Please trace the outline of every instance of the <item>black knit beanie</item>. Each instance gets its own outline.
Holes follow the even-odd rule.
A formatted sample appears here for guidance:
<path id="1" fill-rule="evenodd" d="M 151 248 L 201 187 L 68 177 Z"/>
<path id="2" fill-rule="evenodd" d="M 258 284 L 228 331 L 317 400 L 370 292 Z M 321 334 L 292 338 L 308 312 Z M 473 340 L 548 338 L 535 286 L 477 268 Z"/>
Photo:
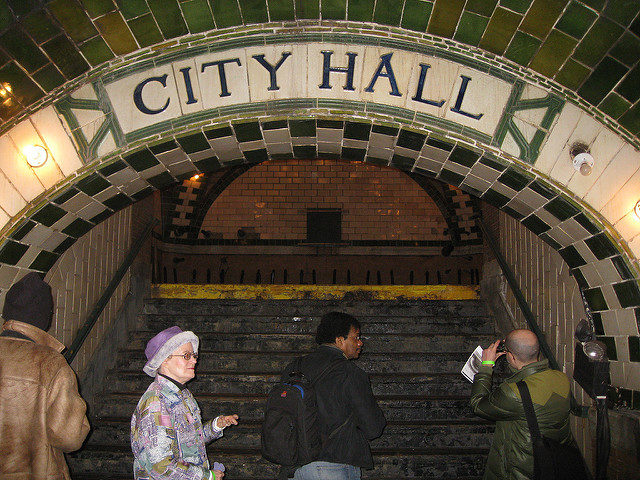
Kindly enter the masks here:
<path id="1" fill-rule="evenodd" d="M 6 293 L 2 316 L 5 320 L 15 320 L 30 324 L 47 332 L 51 324 L 53 313 L 53 300 L 50 286 L 42 280 L 41 275 L 35 272 L 30 272 L 12 286 Z"/>

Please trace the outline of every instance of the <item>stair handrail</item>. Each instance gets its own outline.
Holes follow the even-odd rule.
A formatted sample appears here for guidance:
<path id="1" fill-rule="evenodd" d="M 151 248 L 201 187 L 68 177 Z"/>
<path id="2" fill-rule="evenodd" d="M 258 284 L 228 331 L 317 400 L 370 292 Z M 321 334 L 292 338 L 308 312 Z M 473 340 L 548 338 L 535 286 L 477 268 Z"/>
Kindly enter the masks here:
<path id="1" fill-rule="evenodd" d="M 477 218 L 479 225 L 490 249 L 498 262 L 501 269 L 509 285 L 531 331 L 536 335 L 541 349 L 548 360 L 551 368 L 555 370 L 561 370 L 555 357 L 545 338 L 543 333 L 538 324 L 535 317 L 526 300 L 511 269 L 502 254 L 496 241 L 484 222 L 482 218 Z"/>
<path id="2" fill-rule="evenodd" d="M 111 280 L 87 317 L 84 323 L 77 332 L 75 337 L 70 346 L 64 351 L 64 356 L 68 363 L 72 362 L 106 306 L 129 268 L 138 254 L 144 243 L 150 235 L 158 220 L 154 218 L 146 227 L 131 247 L 118 269 L 114 274 Z"/>

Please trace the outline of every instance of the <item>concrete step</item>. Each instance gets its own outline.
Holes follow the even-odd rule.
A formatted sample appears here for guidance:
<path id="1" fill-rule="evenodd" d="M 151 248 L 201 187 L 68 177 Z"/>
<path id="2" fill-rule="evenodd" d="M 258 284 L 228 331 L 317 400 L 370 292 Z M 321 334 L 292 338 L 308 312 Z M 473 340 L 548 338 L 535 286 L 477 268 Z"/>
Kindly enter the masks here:
<path id="1" fill-rule="evenodd" d="M 464 421 L 456 420 L 443 421 L 407 422 L 391 422 L 385 427 L 384 435 L 372 442 L 372 448 L 400 448 L 459 447 L 467 445 L 472 445 L 489 448 L 491 435 L 494 429 L 493 425 L 478 419 Z M 87 442 L 88 445 L 102 444 L 129 445 L 130 441 L 130 418 L 101 419 L 93 424 L 93 430 Z M 239 425 L 226 429 L 223 437 L 215 442 L 215 448 L 233 448 L 260 447 L 260 433 L 261 423 L 257 421 L 249 421 L 241 419 Z"/>
<path id="2" fill-rule="evenodd" d="M 374 394 L 401 395 L 442 395 L 447 394 L 470 395 L 471 385 L 460 373 L 380 373 L 376 372 L 369 374 Z M 231 373 L 208 372 L 197 368 L 196 378 L 189 383 L 189 389 L 194 395 L 203 394 L 233 394 L 266 395 L 281 378 L 280 372 L 238 375 Z M 108 377 L 109 386 L 115 391 L 122 391 L 141 390 L 148 386 L 150 378 L 143 373 L 138 372 L 119 371 Z"/>
<path id="3" fill-rule="evenodd" d="M 470 352 L 438 352 L 426 355 L 422 353 L 386 353 L 364 352 L 355 363 L 367 372 L 376 371 L 382 373 L 459 372 L 469 356 Z M 298 352 L 219 352 L 201 349 L 197 367 L 198 371 L 216 371 L 243 374 L 251 374 L 267 372 L 277 373 L 283 371 L 286 366 L 298 356 Z M 117 368 L 125 371 L 141 372 L 146 361 L 146 357 L 143 351 L 126 349 L 119 352 Z"/>
<path id="4" fill-rule="evenodd" d="M 406 395 L 396 396 L 382 394 L 376 398 L 388 421 L 408 421 L 423 422 L 435 420 L 466 420 L 479 418 L 471 412 L 469 404 L 469 397 L 465 395 L 418 395 L 412 396 Z M 195 396 L 201 409 L 203 418 L 208 419 L 218 415 L 236 413 L 245 421 L 262 421 L 266 400 L 266 396 L 262 395 L 243 396 L 239 395 L 214 395 L 206 394 Z M 133 392 L 125 392 L 105 394 L 100 404 L 92 415 L 98 419 L 108 417 L 119 417 L 130 418 L 144 390 Z"/>
<path id="5" fill-rule="evenodd" d="M 432 448 L 388 449 L 380 448 L 372 449 L 375 468 L 367 472 L 367 478 L 441 478 L 446 477 L 455 478 L 481 475 L 486 460 L 487 448 L 471 447 L 445 447 Z M 98 468 L 111 474 L 126 475 L 131 474 L 133 459 L 130 446 L 108 445 L 88 445 L 82 450 L 68 455 L 74 474 L 94 473 Z M 263 459 L 257 448 L 244 448 L 230 449 L 218 448 L 213 441 L 207 448 L 210 461 L 219 461 L 226 465 L 226 478 L 248 477 L 253 478 L 276 478 L 278 466 Z"/>
<path id="6" fill-rule="evenodd" d="M 469 355 L 479 345 L 487 345 L 495 339 L 493 335 L 461 335 L 454 333 L 449 334 L 417 335 L 409 332 L 399 334 L 373 334 L 365 335 L 363 352 L 373 352 L 377 353 L 396 352 L 419 353 L 452 352 L 465 352 Z M 299 355 L 313 351 L 317 346 L 312 335 L 308 334 L 296 334 L 266 333 L 257 334 L 229 333 L 212 333 L 206 332 L 198 335 L 201 347 L 206 350 L 233 352 L 247 351 L 264 352 L 299 352 Z M 133 349 L 143 350 L 147 342 L 156 332 L 146 332 L 140 331 L 129 341 L 128 348 Z"/>

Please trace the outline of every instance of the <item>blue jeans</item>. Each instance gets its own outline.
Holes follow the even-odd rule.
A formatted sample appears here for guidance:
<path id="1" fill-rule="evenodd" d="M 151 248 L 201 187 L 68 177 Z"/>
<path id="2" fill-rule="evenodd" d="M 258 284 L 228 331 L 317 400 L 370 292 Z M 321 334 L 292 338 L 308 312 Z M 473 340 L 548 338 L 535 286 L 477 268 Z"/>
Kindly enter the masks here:
<path id="1" fill-rule="evenodd" d="M 294 476 L 294 480 L 360 480 L 361 476 L 361 468 L 350 465 L 322 461 L 315 461 L 297 469 Z"/>

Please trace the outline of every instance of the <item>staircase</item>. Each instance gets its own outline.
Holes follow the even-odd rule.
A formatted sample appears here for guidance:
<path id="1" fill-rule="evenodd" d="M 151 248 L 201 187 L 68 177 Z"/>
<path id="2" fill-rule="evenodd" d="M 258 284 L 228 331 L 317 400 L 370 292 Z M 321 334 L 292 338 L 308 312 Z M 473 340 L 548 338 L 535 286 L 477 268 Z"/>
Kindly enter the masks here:
<path id="1" fill-rule="evenodd" d="M 276 467 L 260 457 L 260 425 L 266 395 L 286 364 L 295 357 L 313 349 L 315 329 L 323 312 L 339 310 L 355 315 L 362 324 L 363 352 L 357 362 L 370 376 L 373 390 L 388 422 L 382 437 L 372 442 L 375 469 L 363 472 L 363 478 L 380 480 L 419 479 L 479 479 L 482 475 L 493 429 L 492 425 L 474 416 L 468 404 L 471 386 L 459 373 L 464 361 L 479 343 L 487 345 L 494 335 L 482 303 L 474 300 L 453 301 L 399 300 L 390 301 L 342 300 L 179 300 L 153 299 L 146 303 L 137 331 L 133 332 L 126 347 L 118 352 L 117 367 L 104 379 L 105 392 L 92 414 L 92 431 L 82 450 L 67 457 L 74 480 L 132 479 L 132 457 L 129 441 L 129 421 L 138 400 L 151 381 L 142 371 L 145 360 L 143 349 L 147 341 L 160 330 L 176 324 L 187 330 L 193 330 L 200 338 L 200 358 L 195 379 L 188 384 L 198 401 L 205 420 L 221 413 L 239 413 L 240 425 L 226 429 L 224 437 L 208 445 L 209 459 L 223 462 L 227 468 L 226 480 L 263 480 L 276 478 Z"/>

